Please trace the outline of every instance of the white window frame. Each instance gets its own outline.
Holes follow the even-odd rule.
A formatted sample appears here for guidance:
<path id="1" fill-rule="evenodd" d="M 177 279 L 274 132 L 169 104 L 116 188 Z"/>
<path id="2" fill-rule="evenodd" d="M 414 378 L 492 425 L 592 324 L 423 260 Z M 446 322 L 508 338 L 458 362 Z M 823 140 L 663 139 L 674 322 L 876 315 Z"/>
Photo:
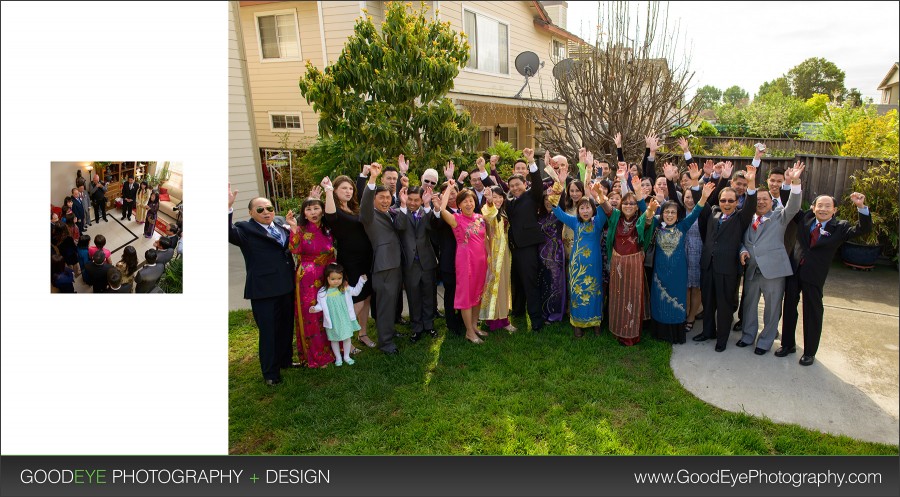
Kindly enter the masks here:
<path id="1" fill-rule="evenodd" d="M 503 20 L 495 16 L 482 11 L 464 3 L 461 3 L 461 27 L 460 31 L 464 33 L 465 25 L 465 12 L 467 11 L 505 25 L 507 29 L 507 73 L 493 72 L 470 68 L 465 66 L 461 69 L 466 72 L 510 79 L 512 78 L 512 72 L 511 70 L 514 65 L 511 55 L 511 43 L 512 33 L 511 29 L 512 25 L 509 21 Z"/>
<path id="2" fill-rule="evenodd" d="M 513 145 L 517 148 L 519 148 L 518 143 L 519 142 L 518 131 L 519 126 L 515 123 L 509 123 L 505 124 L 501 122 L 499 125 L 501 129 L 507 129 L 507 133 L 509 133 L 509 129 L 516 129 L 516 143 Z M 495 140 L 502 140 L 502 138 L 496 137 Z"/>
<path id="3" fill-rule="evenodd" d="M 292 133 L 296 132 L 303 133 L 304 129 L 303 118 L 302 113 L 298 112 L 280 111 L 268 111 L 268 118 L 270 129 L 273 133 L 291 132 Z M 274 128 L 273 117 L 274 115 L 292 116 L 296 116 L 299 118 L 300 128 Z"/>
<path id="4" fill-rule="evenodd" d="M 553 37 L 552 36 L 550 44 L 550 55 L 551 61 L 555 64 L 562 60 L 568 58 L 568 44 L 563 40 Z M 556 60 L 553 60 L 557 57 L 554 51 L 554 43 L 560 43 L 563 48 L 563 55 Z"/>
<path id="5" fill-rule="evenodd" d="M 255 28 L 257 36 L 258 51 L 260 63 L 302 61 L 303 59 L 299 28 L 299 21 L 296 9 L 284 9 L 286 10 L 254 12 L 254 18 Z M 291 15 L 294 20 L 294 25 L 298 48 L 298 57 L 276 58 L 264 58 L 263 53 L 259 23 L 259 17 L 278 16 L 279 15 Z"/>

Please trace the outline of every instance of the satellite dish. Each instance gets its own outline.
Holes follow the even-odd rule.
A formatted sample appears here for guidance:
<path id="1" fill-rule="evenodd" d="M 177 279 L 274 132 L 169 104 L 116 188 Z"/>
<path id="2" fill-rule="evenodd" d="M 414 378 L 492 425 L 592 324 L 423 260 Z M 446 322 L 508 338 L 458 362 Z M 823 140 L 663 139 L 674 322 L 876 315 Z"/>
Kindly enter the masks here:
<path id="1" fill-rule="evenodd" d="M 568 58 L 560 61 L 555 65 L 552 71 L 553 76 L 558 80 L 565 81 L 571 78 L 574 74 L 576 67 L 576 59 Z"/>
<path id="2" fill-rule="evenodd" d="M 520 74 L 526 77 L 534 76 L 542 65 L 537 54 L 530 51 L 519 53 L 515 60 L 515 67 Z"/>

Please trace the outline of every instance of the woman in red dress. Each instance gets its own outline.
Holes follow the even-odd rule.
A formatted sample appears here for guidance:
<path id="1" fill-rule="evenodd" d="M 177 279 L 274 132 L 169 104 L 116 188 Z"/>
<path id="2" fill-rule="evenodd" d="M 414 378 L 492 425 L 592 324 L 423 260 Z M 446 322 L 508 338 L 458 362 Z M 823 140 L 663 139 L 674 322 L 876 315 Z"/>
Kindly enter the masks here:
<path id="1" fill-rule="evenodd" d="M 311 368 L 325 367 L 335 361 L 323 324 L 321 313 L 312 314 L 307 311 L 317 303 L 317 293 L 323 283 L 324 268 L 336 260 L 332 236 L 328 227 L 324 222 L 324 203 L 316 198 L 309 198 L 301 205 L 302 219 L 298 225 L 291 210 L 285 218 L 291 228 L 290 251 L 297 256 L 296 284 L 295 288 L 296 296 L 295 316 L 297 347 L 300 363 L 304 363 Z"/>

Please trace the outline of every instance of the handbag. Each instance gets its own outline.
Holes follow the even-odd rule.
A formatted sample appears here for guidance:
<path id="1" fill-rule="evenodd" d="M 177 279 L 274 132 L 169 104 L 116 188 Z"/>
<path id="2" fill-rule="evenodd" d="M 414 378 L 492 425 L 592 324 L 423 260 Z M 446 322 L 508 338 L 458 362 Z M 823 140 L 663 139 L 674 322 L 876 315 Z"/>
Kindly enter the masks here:
<path id="1" fill-rule="evenodd" d="M 650 245 L 645 252 L 644 265 L 645 268 L 652 269 L 654 266 L 656 243 L 657 235 L 660 229 L 660 225 L 658 223 L 654 228 L 651 239 Z"/>

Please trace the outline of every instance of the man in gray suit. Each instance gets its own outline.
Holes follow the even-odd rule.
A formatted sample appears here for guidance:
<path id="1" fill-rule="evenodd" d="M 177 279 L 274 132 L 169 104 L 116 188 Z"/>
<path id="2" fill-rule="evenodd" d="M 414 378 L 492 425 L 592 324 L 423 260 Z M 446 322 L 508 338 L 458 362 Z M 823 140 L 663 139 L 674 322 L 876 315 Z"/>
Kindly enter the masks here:
<path id="1" fill-rule="evenodd" d="M 376 181 L 382 170 L 382 166 L 374 162 L 370 167 L 370 174 L 362 195 L 359 216 L 373 248 L 372 289 L 377 294 L 376 305 L 378 340 L 378 348 L 388 354 L 395 354 L 399 352 L 393 340 L 396 333 L 394 326 L 396 315 L 396 306 L 400 298 L 400 288 L 402 276 L 401 263 L 401 245 L 394 227 L 393 218 L 396 214 L 390 210 L 393 199 L 390 191 L 384 186 L 376 186 Z"/>
<path id="2" fill-rule="evenodd" d="M 399 193 L 400 211 L 395 218 L 395 227 L 399 234 L 403 257 L 403 276 L 409 310 L 412 333 L 410 337 L 410 342 L 417 342 L 426 332 L 433 337 L 437 335 L 434 329 L 434 320 L 436 304 L 435 293 L 437 260 L 431 240 L 430 211 L 432 192 L 430 188 L 424 189 L 416 186 L 402 189 Z"/>
<path id="3" fill-rule="evenodd" d="M 755 354 L 764 355 L 771 348 L 776 337 L 781 316 L 785 285 L 785 278 L 793 273 L 787 253 L 784 249 L 784 234 L 786 228 L 800 208 L 802 197 L 800 175 L 806 167 L 803 163 L 797 162 L 794 168 L 785 172 L 785 176 L 791 180 L 791 193 L 787 203 L 783 209 L 772 210 L 773 200 L 769 190 L 759 190 L 756 209 L 751 226 L 744 233 L 740 254 L 740 261 L 746 268 L 743 291 L 745 305 L 743 309 L 743 335 L 736 345 L 743 348 L 756 342 Z M 758 305 L 761 294 L 765 300 L 763 330 L 757 342 L 758 318 Z"/>
<path id="4" fill-rule="evenodd" d="M 146 264 L 142 269 L 138 271 L 134 278 L 135 288 L 135 293 L 150 293 L 157 285 L 165 270 L 165 264 L 157 264 L 157 251 L 154 249 L 148 249 L 145 253 Z"/>

